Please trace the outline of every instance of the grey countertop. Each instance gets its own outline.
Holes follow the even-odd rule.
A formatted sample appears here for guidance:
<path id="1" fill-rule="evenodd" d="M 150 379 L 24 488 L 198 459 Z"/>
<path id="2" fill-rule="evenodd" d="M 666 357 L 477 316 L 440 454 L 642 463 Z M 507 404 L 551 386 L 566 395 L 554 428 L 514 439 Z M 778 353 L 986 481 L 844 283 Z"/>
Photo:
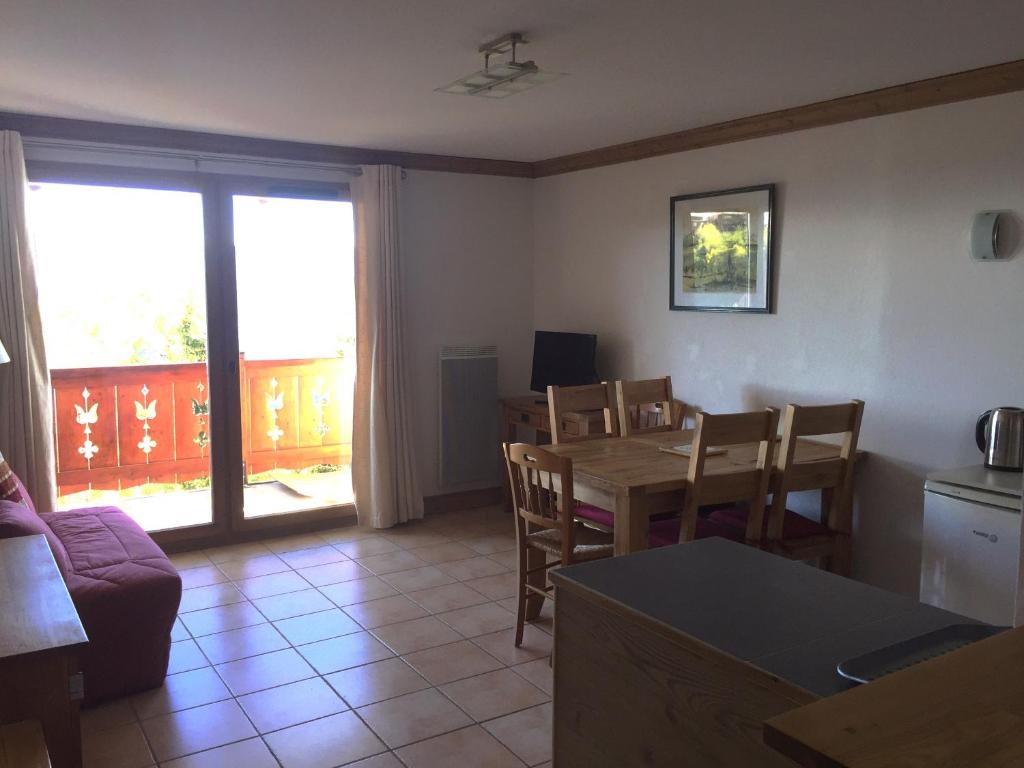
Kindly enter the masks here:
<path id="1" fill-rule="evenodd" d="M 809 566 L 718 537 L 563 568 L 553 574 L 560 589 L 579 584 L 823 697 L 853 686 L 834 670 L 839 662 L 951 624 L 976 622 L 932 606 Z"/>

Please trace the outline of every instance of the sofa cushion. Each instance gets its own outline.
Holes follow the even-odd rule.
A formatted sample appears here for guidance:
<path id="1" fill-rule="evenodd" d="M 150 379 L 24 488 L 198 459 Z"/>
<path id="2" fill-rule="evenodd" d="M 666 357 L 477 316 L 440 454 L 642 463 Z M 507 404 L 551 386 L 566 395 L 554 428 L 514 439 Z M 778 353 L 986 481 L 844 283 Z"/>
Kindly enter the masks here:
<path id="1" fill-rule="evenodd" d="M 137 523 L 117 507 L 94 507 L 41 514 L 42 518 L 65 545 L 75 573 L 115 581 L 118 570 L 135 564 L 144 568 L 156 569 L 177 576 L 176 571 L 162 551 Z"/>
<path id="2" fill-rule="evenodd" d="M 0 500 L 22 503 L 35 513 L 35 507 L 23 484 L 20 479 L 10 468 L 6 460 L 0 454 Z"/>
<path id="3" fill-rule="evenodd" d="M 6 461 L 0 455 L 0 500 L 17 502 L 21 501 L 16 477 Z"/>
<path id="4" fill-rule="evenodd" d="M 135 521 L 117 508 L 97 507 L 39 515 L 62 542 L 67 552 L 69 567 L 65 580 L 90 641 L 82 655 L 82 667 L 85 674 L 85 704 L 89 705 L 161 685 L 166 672 L 170 642 L 170 631 L 180 603 L 181 581 L 177 571 L 161 550 Z"/>
<path id="5" fill-rule="evenodd" d="M 0 539 L 4 539 L 41 534 L 50 534 L 50 531 L 39 516 L 22 503 L 8 500 L 0 500 Z"/>
<path id="6" fill-rule="evenodd" d="M 66 551 L 61 541 L 35 512 L 23 503 L 4 500 L 0 500 L 0 539 L 12 538 L 24 536 L 39 535 L 45 535 L 59 570 L 65 578 L 70 566 Z"/>

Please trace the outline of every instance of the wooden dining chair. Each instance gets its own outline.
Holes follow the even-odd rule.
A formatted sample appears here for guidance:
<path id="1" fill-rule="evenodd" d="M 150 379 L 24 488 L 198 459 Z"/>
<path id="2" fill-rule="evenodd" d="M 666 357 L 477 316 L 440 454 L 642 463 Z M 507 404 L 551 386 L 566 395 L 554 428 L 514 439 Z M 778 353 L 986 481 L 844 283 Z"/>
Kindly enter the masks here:
<path id="1" fill-rule="evenodd" d="M 620 432 L 623 437 L 640 434 L 669 431 L 680 429 L 685 415 L 686 405 L 681 401 L 673 400 L 671 377 L 667 376 L 658 379 L 629 381 L 616 381 L 615 388 Z"/>
<path id="2" fill-rule="evenodd" d="M 785 413 L 783 434 L 775 464 L 776 481 L 771 506 L 766 519 L 763 546 L 773 552 L 797 560 L 823 560 L 828 570 L 848 577 L 851 568 L 852 552 L 852 510 L 853 470 L 864 406 L 863 401 L 854 400 L 848 403 L 816 406 L 788 405 Z M 797 439 L 828 435 L 841 435 L 839 456 L 831 459 L 800 462 L 797 453 Z M 816 521 L 785 508 L 789 492 L 822 490 L 822 519 Z M 711 515 L 718 522 L 735 526 L 747 523 L 733 509 Z"/>
<path id="3" fill-rule="evenodd" d="M 566 387 L 548 386 L 547 392 L 552 441 L 555 445 L 607 437 L 619 437 L 618 416 L 613 386 L 608 382 L 597 384 Z M 583 435 L 571 434 L 564 429 L 564 416 L 568 413 L 576 413 L 603 410 L 604 418 L 604 432 Z"/>
<path id="4" fill-rule="evenodd" d="M 755 543 L 760 541 L 766 500 L 772 469 L 771 462 L 772 448 L 776 438 L 779 415 L 778 410 L 770 409 L 746 413 L 718 414 L 697 413 L 697 424 L 687 470 L 687 485 L 683 509 L 680 518 L 651 522 L 649 542 L 651 548 L 716 536 Z M 756 445 L 756 459 L 753 468 L 731 469 L 728 462 L 714 462 L 719 465 L 709 472 L 709 448 Z M 727 504 L 743 505 L 749 523 L 743 528 L 720 523 L 713 513 L 708 519 L 698 515 L 699 508 L 711 505 L 718 507 Z"/>
<path id="5" fill-rule="evenodd" d="M 583 526 L 574 516 L 573 479 L 572 460 L 528 444 L 505 444 L 503 448 L 514 504 L 518 553 L 517 566 L 518 583 L 515 646 L 519 647 L 522 642 L 527 598 L 532 594 L 553 599 L 553 586 L 544 586 L 546 579 L 529 577 L 545 573 L 552 567 L 607 557 L 613 555 L 613 542 L 610 534 Z M 537 557 L 530 558 L 531 550 L 539 553 Z M 548 562 L 548 556 L 556 558 Z"/>

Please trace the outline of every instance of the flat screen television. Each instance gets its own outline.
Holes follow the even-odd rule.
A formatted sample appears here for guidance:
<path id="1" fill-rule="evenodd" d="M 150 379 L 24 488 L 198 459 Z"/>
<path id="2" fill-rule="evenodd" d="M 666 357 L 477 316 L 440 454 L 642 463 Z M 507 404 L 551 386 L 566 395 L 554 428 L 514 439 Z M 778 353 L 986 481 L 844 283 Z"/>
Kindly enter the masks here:
<path id="1" fill-rule="evenodd" d="M 590 334 L 544 331 L 535 331 L 535 338 L 531 382 L 531 390 L 544 393 L 549 385 L 562 386 L 575 386 L 600 382 L 595 363 L 597 339 L 596 334 Z"/>

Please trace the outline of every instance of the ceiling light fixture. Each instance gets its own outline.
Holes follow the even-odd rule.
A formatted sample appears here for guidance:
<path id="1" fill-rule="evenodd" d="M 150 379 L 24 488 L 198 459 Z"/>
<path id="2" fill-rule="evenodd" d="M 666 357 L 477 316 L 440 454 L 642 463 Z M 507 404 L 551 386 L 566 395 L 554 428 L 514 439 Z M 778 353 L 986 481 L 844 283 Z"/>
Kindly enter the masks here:
<path id="1" fill-rule="evenodd" d="M 435 90 L 439 92 L 461 95 L 479 96 L 489 98 L 504 98 L 561 77 L 561 73 L 544 72 L 532 61 L 520 62 L 516 61 L 516 52 L 517 46 L 528 42 L 521 33 L 512 32 L 481 45 L 478 51 L 484 55 L 484 68 Z M 491 64 L 491 57 L 507 55 L 509 59 L 495 64 Z"/>

